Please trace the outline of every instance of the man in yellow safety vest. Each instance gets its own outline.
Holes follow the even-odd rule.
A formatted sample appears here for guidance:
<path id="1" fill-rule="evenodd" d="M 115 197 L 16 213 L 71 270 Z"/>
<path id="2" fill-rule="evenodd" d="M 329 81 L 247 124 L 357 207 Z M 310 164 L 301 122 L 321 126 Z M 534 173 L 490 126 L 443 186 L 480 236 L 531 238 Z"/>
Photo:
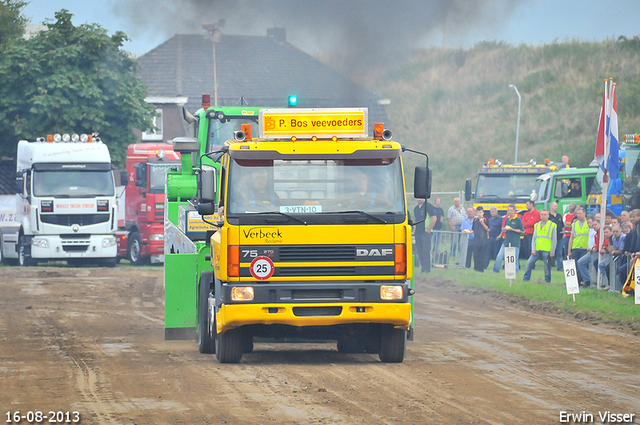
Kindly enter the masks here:
<path id="1" fill-rule="evenodd" d="M 549 211 L 543 208 L 540 213 L 541 220 L 535 224 L 531 244 L 531 254 L 526 264 L 525 273 L 523 277 L 523 281 L 529 281 L 531 276 L 531 272 L 537 260 L 542 258 L 544 266 L 545 281 L 550 283 L 551 275 L 551 270 L 549 258 L 554 258 L 557 241 L 557 225 L 553 222 L 549 220 Z"/>
<path id="2" fill-rule="evenodd" d="M 586 255 L 589 248 L 589 226 L 586 220 L 586 213 L 583 206 L 576 207 L 576 219 L 572 224 L 571 229 L 571 235 L 569 239 L 567 257 L 569 259 L 575 259 L 576 265 L 582 256 Z M 584 282 L 583 278 L 580 273 L 580 270 L 577 270 L 578 278 L 578 282 Z"/>

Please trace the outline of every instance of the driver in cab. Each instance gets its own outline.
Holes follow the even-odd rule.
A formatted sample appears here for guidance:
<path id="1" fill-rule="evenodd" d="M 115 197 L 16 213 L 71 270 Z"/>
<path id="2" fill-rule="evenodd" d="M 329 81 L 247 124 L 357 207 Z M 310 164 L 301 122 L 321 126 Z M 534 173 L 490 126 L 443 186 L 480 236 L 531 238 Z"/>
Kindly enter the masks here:
<path id="1" fill-rule="evenodd" d="M 250 208 L 270 209 L 280 204 L 280 198 L 269 183 L 268 174 L 265 169 L 255 169 L 250 178 L 249 187 L 246 193 L 245 207 Z"/>
<path id="2" fill-rule="evenodd" d="M 390 204 L 381 193 L 377 192 L 371 187 L 368 175 L 361 171 L 357 171 L 353 178 L 355 189 L 348 199 L 342 202 L 340 205 L 350 210 L 363 210 L 369 208 L 377 207 L 382 208 L 390 206 Z"/>

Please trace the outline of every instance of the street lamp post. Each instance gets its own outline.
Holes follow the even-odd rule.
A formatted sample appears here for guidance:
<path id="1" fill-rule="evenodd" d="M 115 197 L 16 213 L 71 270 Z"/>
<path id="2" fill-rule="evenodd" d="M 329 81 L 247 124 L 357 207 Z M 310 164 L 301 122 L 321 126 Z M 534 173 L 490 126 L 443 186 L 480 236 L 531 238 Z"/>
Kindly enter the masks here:
<path id="1" fill-rule="evenodd" d="M 516 137 L 515 154 L 515 158 L 514 163 L 517 163 L 518 147 L 519 128 L 520 122 L 521 99 L 521 96 L 516 86 L 514 85 L 509 85 L 509 87 L 514 89 L 519 99 L 518 106 L 518 111 L 517 128 Z"/>

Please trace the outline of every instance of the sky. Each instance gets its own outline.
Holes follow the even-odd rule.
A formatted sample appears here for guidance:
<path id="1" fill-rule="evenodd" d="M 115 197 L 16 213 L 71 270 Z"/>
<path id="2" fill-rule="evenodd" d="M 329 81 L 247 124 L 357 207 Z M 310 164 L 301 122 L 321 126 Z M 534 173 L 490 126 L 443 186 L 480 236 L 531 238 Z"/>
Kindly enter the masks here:
<path id="1" fill-rule="evenodd" d="M 622 35 L 629 37 L 640 35 L 640 2 L 636 0 L 622 0 L 605 2 L 590 0 L 424 0 L 365 0 L 374 6 L 364 11 L 356 6 L 363 1 L 329 0 L 310 2 L 299 0 L 271 0 L 259 3 L 255 0 L 31 0 L 23 12 L 35 24 L 54 17 L 54 13 L 64 8 L 74 14 L 74 24 L 97 23 L 112 33 L 118 30 L 123 31 L 133 40 L 123 47 L 137 56 L 142 55 L 177 33 L 203 33 L 201 26 L 202 20 L 222 16 L 227 20 L 222 33 L 242 35 L 266 35 L 266 29 L 275 25 L 287 29 L 287 41 L 311 54 L 318 54 L 339 44 L 356 31 L 345 29 L 353 19 L 350 13 L 363 17 L 369 38 L 380 29 L 379 42 L 394 45 L 412 43 L 414 47 L 443 45 L 443 27 L 446 28 L 446 46 L 452 48 L 470 48 L 480 40 L 503 40 L 510 44 L 539 44 L 570 39 L 597 41 Z M 353 9 L 345 12 L 346 19 L 333 19 L 334 14 L 339 15 L 345 7 Z M 395 13 L 401 5 L 412 5 L 416 13 L 411 8 Z M 265 4 L 275 5 L 270 10 L 260 9 Z M 324 5 L 330 9 L 325 15 L 320 7 Z M 343 25 L 337 32 L 331 25 Z M 211 9 L 211 14 L 203 13 L 203 9 Z M 245 10 L 250 6 L 255 15 Z M 442 15 L 446 17 L 444 26 Z"/>

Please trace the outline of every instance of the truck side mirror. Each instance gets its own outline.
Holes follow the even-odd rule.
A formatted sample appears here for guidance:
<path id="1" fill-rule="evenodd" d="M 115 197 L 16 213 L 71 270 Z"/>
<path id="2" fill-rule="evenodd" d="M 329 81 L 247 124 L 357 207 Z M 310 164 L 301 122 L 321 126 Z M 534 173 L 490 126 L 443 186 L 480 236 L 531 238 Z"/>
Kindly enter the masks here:
<path id="1" fill-rule="evenodd" d="M 472 186 L 471 179 L 466 179 L 465 184 L 465 201 L 469 201 L 471 200 L 472 192 Z"/>
<path id="2" fill-rule="evenodd" d="M 431 194 L 431 168 L 416 166 L 414 173 L 414 198 L 420 198 L 429 199 Z"/>
<path id="3" fill-rule="evenodd" d="M 198 213 L 202 216 L 214 215 L 215 211 L 215 207 L 213 203 L 204 203 L 202 204 L 197 205 L 196 209 Z"/>
<path id="4" fill-rule="evenodd" d="M 198 184 L 199 192 L 200 204 L 214 203 L 216 199 L 216 173 L 215 169 L 205 168 L 199 172 L 198 177 Z"/>
<path id="5" fill-rule="evenodd" d="M 128 184 L 128 172 L 126 171 L 121 171 L 120 174 L 120 183 L 121 185 L 126 187 Z"/>
<path id="6" fill-rule="evenodd" d="M 144 189 L 146 188 L 146 184 L 147 176 L 146 177 L 147 168 L 145 163 L 140 162 L 134 165 L 136 175 L 135 186 Z"/>
<path id="7" fill-rule="evenodd" d="M 22 173 L 17 173 L 16 176 L 16 187 L 15 185 L 16 190 L 16 194 L 23 194 L 24 186 L 24 178 Z"/>

